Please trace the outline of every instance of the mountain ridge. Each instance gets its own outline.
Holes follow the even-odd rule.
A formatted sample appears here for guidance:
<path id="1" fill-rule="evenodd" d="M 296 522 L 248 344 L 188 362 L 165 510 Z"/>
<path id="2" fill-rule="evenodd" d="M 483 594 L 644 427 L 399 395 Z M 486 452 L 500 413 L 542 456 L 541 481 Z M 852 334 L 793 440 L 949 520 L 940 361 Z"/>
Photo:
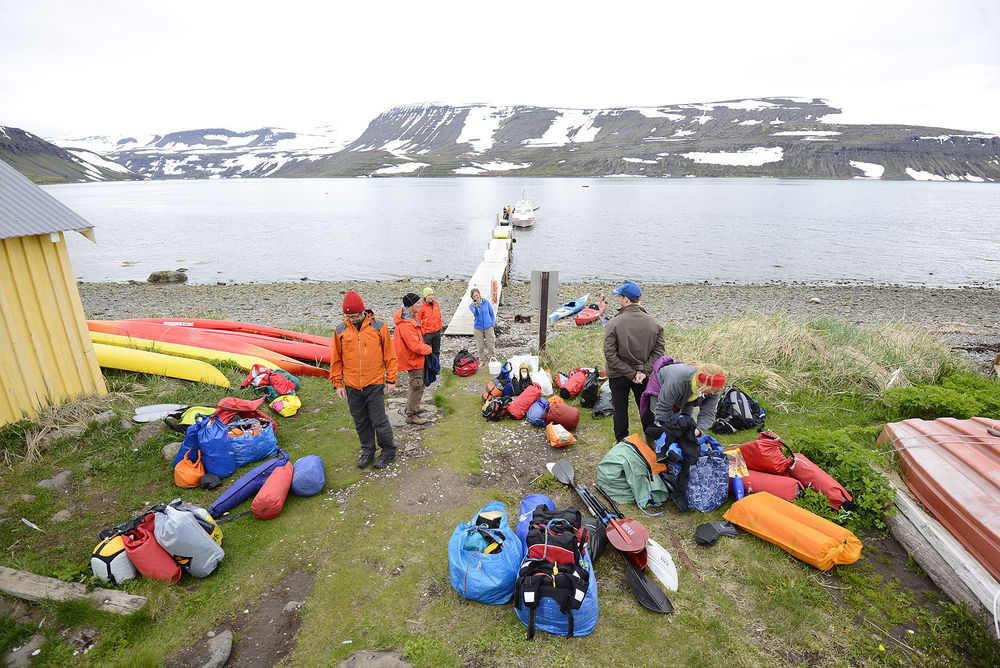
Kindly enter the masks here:
<path id="1" fill-rule="evenodd" d="M 572 108 L 511 105 L 421 103 L 395 107 L 376 116 L 359 136 L 328 126 L 303 132 L 270 127 L 238 132 L 218 127 L 136 137 L 53 138 L 60 150 L 88 149 L 144 178 L 174 178 L 467 176 L 680 177 L 872 178 L 986 182 L 1000 180 L 1000 139 L 995 135 L 935 127 L 881 124 L 862 125 L 837 123 L 841 111 L 822 98 L 774 97 L 663 105 L 654 107 Z"/>

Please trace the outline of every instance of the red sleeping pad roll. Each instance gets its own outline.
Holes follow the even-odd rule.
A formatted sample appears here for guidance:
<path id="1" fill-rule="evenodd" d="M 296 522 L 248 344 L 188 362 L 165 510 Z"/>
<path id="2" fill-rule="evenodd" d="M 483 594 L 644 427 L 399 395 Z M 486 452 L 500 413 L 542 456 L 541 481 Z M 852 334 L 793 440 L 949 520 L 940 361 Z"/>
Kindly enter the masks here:
<path id="1" fill-rule="evenodd" d="M 559 393 L 563 399 L 569 399 L 580 393 L 586 380 L 587 375 L 586 370 L 578 368 L 573 370 L 570 374 L 568 380 L 560 386 Z"/>
<path id="2" fill-rule="evenodd" d="M 557 423 L 572 433 L 577 428 L 580 416 L 580 412 L 578 408 L 560 402 L 550 404 L 548 412 L 546 414 L 546 421 L 550 423 Z"/>
<path id="3" fill-rule="evenodd" d="M 794 499 L 804 490 L 803 486 L 798 480 L 786 475 L 779 475 L 762 472 L 750 469 L 749 474 L 749 484 L 746 489 L 746 493 L 768 492 L 788 502 Z"/>
<path id="4" fill-rule="evenodd" d="M 136 568 L 143 576 L 167 582 L 176 583 L 180 580 L 182 572 L 180 566 L 175 559 L 159 545 L 154 536 L 154 516 L 151 512 L 134 530 L 122 536 L 126 554 Z"/>
<path id="5" fill-rule="evenodd" d="M 528 409 L 541 397 L 541 386 L 537 383 L 532 383 L 513 399 L 507 410 L 510 415 L 519 420 L 524 418 Z"/>
<path id="6" fill-rule="evenodd" d="M 852 510 L 854 505 L 852 497 L 840 483 L 801 453 L 794 453 L 794 460 L 792 466 L 788 469 L 787 474 L 799 481 L 804 487 L 813 489 L 823 494 L 828 498 L 831 508 L 838 510 L 846 504 L 846 510 Z"/>
<path id="7" fill-rule="evenodd" d="M 740 450 L 748 468 L 757 471 L 775 474 L 784 474 L 792 464 L 792 460 L 782 453 L 782 448 L 787 447 L 777 435 L 767 431 L 761 432 L 756 440 L 737 446 Z"/>
<path id="8" fill-rule="evenodd" d="M 251 510 L 255 517 L 262 520 L 274 519 L 281 511 L 290 489 L 294 473 L 294 465 L 290 460 L 287 464 L 275 468 L 252 501 Z"/>

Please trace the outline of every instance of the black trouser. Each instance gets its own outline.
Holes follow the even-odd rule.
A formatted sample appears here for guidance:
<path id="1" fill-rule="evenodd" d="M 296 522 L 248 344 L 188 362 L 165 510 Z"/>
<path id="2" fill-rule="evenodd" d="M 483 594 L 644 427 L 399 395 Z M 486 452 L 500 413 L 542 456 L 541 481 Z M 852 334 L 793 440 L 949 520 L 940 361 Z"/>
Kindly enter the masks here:
<path id="1" fill-rule="evenodd" d="M 440 350 L 442 330 L 437 330 L 439 331 L 423 334 L 423 341 L 426 345 L 430 345 L 432 349 L 432 354 L 440 360 Z"/>
<path id="2" fill-rule="evenodd" d="M 345 387 L 349 407 L 361 444 L 362 452 L 367 453 L 374 453 L 376 446 L 376 438 L 383 454 L 394 456 L 396 450 L 391 426 L 385 411 L 384 392 L 384 384 L 374 384 L 360 390 L 350 387 Z"/>
<path id="3" fill-rule="evenodd" d="M 629 436 L 629 396 L 630 390 L 638 407 L 641 395 L 645 389 L 648 378 L 641 384 L 635 383 L 626 377 L 611 377 L 609 381 L 612 396 L 614 431 L 616 442 L 620 442 Z M 652 423 L 652 411 L 648 411 L 646 415 L 640 416 L 644 428 Z"/>

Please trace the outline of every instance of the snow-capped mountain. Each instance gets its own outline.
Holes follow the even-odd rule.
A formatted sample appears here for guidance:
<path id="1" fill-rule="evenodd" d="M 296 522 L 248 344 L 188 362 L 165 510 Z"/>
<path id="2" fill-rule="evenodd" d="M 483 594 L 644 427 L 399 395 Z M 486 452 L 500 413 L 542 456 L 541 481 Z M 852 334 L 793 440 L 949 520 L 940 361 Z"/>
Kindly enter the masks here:
<path id="1" fill-rule="evenodd" d="M 73 149 L 65 150 L 37 136 L 18 128 L 0 126 L 0 157 L 37 183 L 83 182 L 142 178 L 141 176 L 91 150 L 85 149 Z"/>
<path id="2" fill-rule="evenodd" d="M 240 133 L 225 129 L 202 129 L 147 136 L 58 138 L 51 141 L 65 149 L 88 150 L 145 178 L 331 177 L 434 176 L 479 175 L 623 177 L 742 176 L 804 178 L 860 178 L 985 181 L 1000 181 L 1000 137 L 978 132 L 916 126 L 839 124 L 839 110 L 820 98 L 770 97 L 713 102 L 599 109 L 580 109 L 521 106 L 419 104 L 393 108 L 374 118 L 359 136 L 330 126 L 303 132 L 268 127 Z"/>

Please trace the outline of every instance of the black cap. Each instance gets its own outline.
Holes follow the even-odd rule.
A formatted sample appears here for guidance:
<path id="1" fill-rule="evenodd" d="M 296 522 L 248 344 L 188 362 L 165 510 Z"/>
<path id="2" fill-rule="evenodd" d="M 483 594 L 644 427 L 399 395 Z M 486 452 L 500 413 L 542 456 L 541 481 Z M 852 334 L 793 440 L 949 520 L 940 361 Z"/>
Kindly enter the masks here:
<path id="1" fill-rule="evenodd" d="M 420 297 L 416 294 L 411 292 L 406 294 L 403 298 L 402 302 L 405 307 L 409 307 L 415 304 L 420 301 Z"/>
<path id="2" fill-rule="evenodd" d="M 216 474 L 207 474 L 202 476 L 199 482 L 199 487 L 203 489 L 212 489 L 221 485 L 221 480 Z"/>

